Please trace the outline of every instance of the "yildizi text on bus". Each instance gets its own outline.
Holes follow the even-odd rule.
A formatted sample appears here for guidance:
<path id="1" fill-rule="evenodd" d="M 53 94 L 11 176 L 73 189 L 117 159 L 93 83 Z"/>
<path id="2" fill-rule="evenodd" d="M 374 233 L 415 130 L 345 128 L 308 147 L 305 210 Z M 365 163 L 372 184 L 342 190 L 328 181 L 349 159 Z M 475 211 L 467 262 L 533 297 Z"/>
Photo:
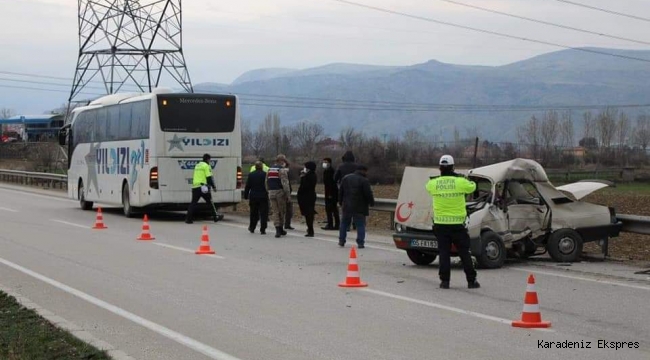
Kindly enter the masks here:
<path id="1" fill-rule="evenodd" d="M 194 167 L 205 153 L 212 155 L 211 165 L 217 190 L 213 195 L 213 201 L 217 207 L 229 206 L 241 202 L 242 173 L 241 164 L 241 126 L 237 96 L 231 95 L 168 93 L 157 93 L 144 94 L 117 94 L 105 96 L 72 111 L 72 120 L 60 131 L 59 142 L 69 148 L 68 191 L 69 197 L 80 201 L 81 207 L 87 210 L 92 209 L 94 203 L 123 206 L 125 216 L 132 216 L 143 210 L 185 210 L 191 199 L 191 186 Z"/>

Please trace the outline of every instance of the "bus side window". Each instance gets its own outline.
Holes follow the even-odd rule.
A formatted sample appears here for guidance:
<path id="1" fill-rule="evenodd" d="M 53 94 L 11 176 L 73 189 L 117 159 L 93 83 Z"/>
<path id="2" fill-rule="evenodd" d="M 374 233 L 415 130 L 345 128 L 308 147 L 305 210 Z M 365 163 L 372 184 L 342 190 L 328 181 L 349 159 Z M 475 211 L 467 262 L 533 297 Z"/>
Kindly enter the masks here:
<path id="1" fill-rule="evenodd" d="M 118 135 L 119 133 L 118 140 L 127 140 L 131 139 L 132 112 L 133 104 L 122 104 L 119 110 L 119 130 Z"/>
<path id="2" fill-rule="evenodd" d="M 119 106 L 110 106 L 107 110 L 107 117 L 106 140 L 109 141 L 114 141 L 118 140 L 119 132 Z"/>

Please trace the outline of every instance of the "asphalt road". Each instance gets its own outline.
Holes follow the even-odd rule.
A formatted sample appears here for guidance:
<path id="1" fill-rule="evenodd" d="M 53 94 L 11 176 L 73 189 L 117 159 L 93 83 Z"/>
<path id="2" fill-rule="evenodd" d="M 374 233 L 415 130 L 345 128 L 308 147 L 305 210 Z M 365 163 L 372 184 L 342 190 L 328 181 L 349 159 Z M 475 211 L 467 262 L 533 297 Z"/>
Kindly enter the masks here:
<path id="1" fill-rule="evenodd" d="M 364 249 L 358 250 L 361 279 L 370 286 L 362 289 L 343 289 L 336 285 L 345 279 L 353 231 L 345 249 L 338 248 L 334 235 L 322 232 L 312 239 L 302 237 L 303 231 L 293 231 L 285 239 L 248 233 L 244 219 L 230 217 L 219 223 L 184 224 L 182 214 L 155 215 L 150 222 L 155 241 L 137 242 L 142 220 L 124 218 L 118 210 L 104 209 L 104 219 L 108 230 L 91 230 L 96 213 L 83 211 L 60 193 L 48 193 L 2 185 L 0 189 L 0 283 L 137 359 L 283 359 L 551 359 L 650 359 L 650 275 L 635 273 L 643 270 L 614 263 L 580 263 L 567 267 L 548 262 L 510 263 L 502 269 L 478 271 L 482 289 L 468 291 L 461 268 L 455 267 L 450 291 L 438 289 L 437 266 L 417 267 L 391 245 L 388 238 L 373 237 Z M 511 328 L 510 321 L 520 318 L 528 273 L 535 274 L 543 319 L 553 322 L 548 331 Z M 539 349 L 539 341 L 568 341 L 590 342 L 591 349 Z M 199 245 L 202 226 L 208 224 L 211 244 L 218 256 L 200 256 L 193 253 Z M 637 343 L 639 348 L 625 349 L 598 348 L 598 341 Z"/>

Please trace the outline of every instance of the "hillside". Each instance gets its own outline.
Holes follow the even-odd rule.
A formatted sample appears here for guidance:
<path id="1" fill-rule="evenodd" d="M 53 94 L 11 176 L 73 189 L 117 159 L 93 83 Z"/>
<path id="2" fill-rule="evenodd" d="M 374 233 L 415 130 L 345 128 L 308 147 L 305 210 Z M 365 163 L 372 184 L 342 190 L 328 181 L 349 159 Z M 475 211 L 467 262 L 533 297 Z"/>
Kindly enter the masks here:
<path id="1" fill-rule="evenodd" d="M 455 125 L 463 136 L 466 129 L 479 128 L 483 137 L 495 140 L 515 140 L 516 126 L 534 114 L 530 112 L 457 112 L 381 111 L 369 109 L 367 105 L 359 109 L 331 109 L 322 101 L 279 98 L 271 102 L 269 98 L 263 101 L 258 97 L 252 98 L 250 94 L 255 94 L 326 99 L 345 99 L 396 103 L 393 108 L 398 109 L 401 103 L 469 104 L 480 105 L 527 105 L 544 106 L 553 105 L 650 103 L 650 63 L 581 52 L 574 50 L 565 50 L 546 54 L 511 64 L 495 67 L 445 64 L 434 60 L 421 64 L 399 67 L 391 67 L 354 64 L 333 64 L 305 70 L 279 69 L 259 69 L 244 74 L 230 85 L 196 84 L 195 91 L 224 91 L 243 95 L 242 115 L 254 125 L 258 123 L 271 111 L 278 111 L 284 125 L 306 120 L 319 121 L 331 135 L 350 124 L 371 134 L 400 134 L 409 128 L 416 128 L 430 136 L 440 135 L 447 140 L 452 138 Z M 604 49 L 592 49 L 628 56 L 650 59 L 650 51 L 628 51 Z M 579 121 L 582 112 L 577 110 L 572 116 Z M 286 107 L 269 106 L 267 104 L 282 105 Z M 350 104 L 338 105 L 349 108 Z"/>

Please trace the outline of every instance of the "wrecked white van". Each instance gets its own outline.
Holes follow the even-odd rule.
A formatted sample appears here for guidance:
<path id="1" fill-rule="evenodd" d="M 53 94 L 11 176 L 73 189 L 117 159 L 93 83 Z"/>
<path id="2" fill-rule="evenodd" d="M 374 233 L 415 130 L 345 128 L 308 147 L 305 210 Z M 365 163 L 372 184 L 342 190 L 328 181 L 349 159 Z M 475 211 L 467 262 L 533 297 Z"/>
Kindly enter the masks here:
<path id="1" fill-rule="evenodd" d="M 622 225 L 617 219 L 614 209 L 580 200 L 594 191 L 609 186 L 605 183 L 596 181 L 579 182 L 555 188 L 549 181 L 546 173 L 539 163 L 524 158 L 509 161 L 465 171 L 457 171 L 477 183 L 477 190 L 467 198 L 468 219 L 466 223 L 471 240 L 471 251 L 481 268 L 498 268 L 502 266 L 507 256 L 525 258 L 547 251 L 553 260 L 560 262 L 572 262 L 579 259 L 585 242 L 597 241 L 607 255 L 608 239 L 619 235 Z M 417 265 L 428 265 L 437 258 L 437 242 L 432 230 L 432 200 L 425 187 L 428 180 L 439 175 L 438 169 L 407 167 L 402 180 L 394 218 L 396 233 L 392 235 L 396 247 L 405 250 L 409 258 Z M 457 254 L 452 245 L 452 255 Z"/>

